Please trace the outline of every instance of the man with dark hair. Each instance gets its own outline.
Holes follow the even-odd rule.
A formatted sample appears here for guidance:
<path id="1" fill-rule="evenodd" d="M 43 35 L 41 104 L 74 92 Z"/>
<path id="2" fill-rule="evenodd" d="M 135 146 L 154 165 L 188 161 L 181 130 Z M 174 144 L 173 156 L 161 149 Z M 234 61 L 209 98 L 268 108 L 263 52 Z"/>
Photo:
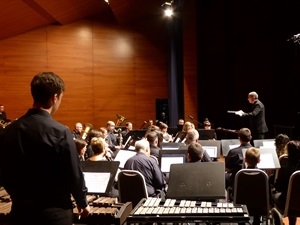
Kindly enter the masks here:
<path id="1" fill-rule="evenodd" d="M 200 145 L 202 144 L 196 143 L 191 143 L 188 147 L 188 162 L 202 162 L 203 157 L 204 153 L 204 150 L 202 146 Z"/>
<path id="2" fill-rule="evenodd" d="M 240 142 L 240 146 L 236 147 L 237 148 L 230 149 L 225 160 L 225 166 L 226 172 L 225 176 L 226 184 L 226 189 L 229 187 L 233 188 L 235 175 L 241 169 L 242 169 L 243 162 L 243 158 L 242 149 L 247 149 L 251 147 L 253 147 L 250 143 L 250 142 L 252 138 L 250 129 L 246 128 L 241 128 L 238 132 L 238 137 Z"/>
<path id="3" fill-rule="evenodd" d="M 58 109 L 60 105 L 65 87 L 63 80 L 57 75 L 52 72 L 42 72 L 33 77 L 31 84 L 31 91 L 33 99 L 33 107 L 28 110 L 27 113 L 6 128 L 1 136 L 0 145 L 0 173 L 1 183 L 12 199 L 11 216 L 11 224 L 15 225 L 24 224 L 70 225 L 72 225 L 73 217 L 73 208 L 71 194 L 75 199 L 79 213 L 83 217 L 88 215 L 90 209 L 86 197 L 87 190 L 81 168 L 74 140 L 70 131 L 66 126 L 54 120 L 52 116 Z"/>

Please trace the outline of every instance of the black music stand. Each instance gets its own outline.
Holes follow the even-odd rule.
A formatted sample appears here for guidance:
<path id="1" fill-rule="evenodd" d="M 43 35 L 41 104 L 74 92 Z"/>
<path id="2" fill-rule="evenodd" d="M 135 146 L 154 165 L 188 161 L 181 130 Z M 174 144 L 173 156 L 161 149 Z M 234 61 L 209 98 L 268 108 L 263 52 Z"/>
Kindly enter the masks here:
<path id="1" fill-rule="evenodd" d="M 115 179 L 120 162 L 118 161 L 81 161 L 81 164 L 82 170 L 84 174 L 85 182 L 88 189 L 88 194 L 93 194 L 103 196 L 109 196 L 109 194 L 111 190 L 114 183 L 114 179 Z"/>
<path id="2" fill-rule="evenodd" d="M 170 142 L 162 142 L 161 145 L 161 149 L 164 150 L 175 150 L 180 149 L 180 147 L 185 145 L 185 143 L 182 143 L 178 142 L 180 143 Z"/>
<path id="3" fill-rule="evenodd" d="M 207 162 L 201 163 L 197 162 L 197 163 L 172 164 L 170 170 L 167 193 L 166 194 L 166 198 L 176 199 L 191 200 L 210 200 L 225 199 L 226 195 L 225 190 L 225 177 L 224 179 L 225 163 L 223 162 Z"/>
<path id="4" fill-rule="evenodd" d="M 177 143 L 181 142 L 185 139 L 187 132 L 181 131 L 179 131 L 175 137 L 173 142 Z"/>
<path id="5" fill-rule="evenodd" d="M 225 157 L 227 157 L 228 153 L 230 149 L 235 148 L 241 145 L 240 141 L 238 140 L 240 139 L 221 139 L 222 156 Z"/>
<path id="6" fill-rule="evenodd" d="M 141 129 L 143 130 L 139 129 L 141 130 L 132 130 L 128 132 L 125 136 L 126 141 L 130 136 L 132 138 L 130 139 L 137 140 L 141 140 L 144 136 L 145 138 L 146 131 L 148 130 Z"/>
<path id="7" fill-rule="evenodd" d="M 216 133 L 215 134 L 215 129 L 198 129 L 199 135 L 199 140 L 210 140 L 215 139 Z"/>
<path id="8" fill-rule="evenodd" d="M 206 151 L 212 160 L 216 160 L 220 157 L 221 145 L 221 141 L 219 140 L 199 140 L 199 142 Z"/>
<path id="9" fill-rule="evenodd" d="M 162 172 L 167 173 L 171 172 L 170 171 L 170 166 L 173 164 L 178 164 L 186 163 L 187 161 L 187 149 L 183 150 L 173 150 L 167 149 L 169 150 L 160 150 L 159 153 L 159 159 L 158 157 L 159 165 L 160 167 Z"/>

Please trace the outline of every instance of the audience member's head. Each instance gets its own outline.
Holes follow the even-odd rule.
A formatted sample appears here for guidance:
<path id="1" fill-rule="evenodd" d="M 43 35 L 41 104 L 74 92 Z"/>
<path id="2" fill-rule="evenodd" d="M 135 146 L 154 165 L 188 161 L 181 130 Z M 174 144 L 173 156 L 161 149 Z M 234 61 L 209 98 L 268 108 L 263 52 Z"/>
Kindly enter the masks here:
<path id="1" fill-rule="evenodd" d="M 197 143 L 191 143 L 188 147 L 188 161 L 191 162 L 196 162 L 200 161 L 203 157 L 204 151 L 203 146 L 202 148 L 201 144 Z"/>
<path id="2" fill-rule="evenodd" d="M 250 142 L 252 138 L 250 129 L 246 128 L 242 128 L 238 131 L 238 135 L 240 142 L 245 143 Z"/>
<path id="3" fill-rule="evenodd" d="M 245 155 L 245 161 L 248 165 L 248 167 L 253 168 L 255 168 L 260 161 L 260 152 L 259 148 L 251 147 L 247 149 Z"/>

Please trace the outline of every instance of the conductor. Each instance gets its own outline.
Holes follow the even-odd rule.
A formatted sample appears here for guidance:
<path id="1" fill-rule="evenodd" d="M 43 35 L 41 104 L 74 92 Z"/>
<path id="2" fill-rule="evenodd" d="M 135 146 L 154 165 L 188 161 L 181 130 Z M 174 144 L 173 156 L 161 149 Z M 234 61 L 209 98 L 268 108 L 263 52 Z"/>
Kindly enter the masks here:
<path id="1" fill-rule="evenodd" d="M 258 99 L 258 94 L 253 91 L 248 94 L 248 100 L 251 105 L 252 103 L 252 111 L 247 113 L 241 110 L 235 112 L 235 114 L 240 116 L 243 117 L 249 117 L 250 122 L 249 127 L 251 131 L 253 139 L 253 140 L 258 139 L 264 139 L 265 137 L 265 133 L 269 132 L 268 131 L 268 128 L 266 124 L 265 117 L 265 108 L 263 103 Z"/>

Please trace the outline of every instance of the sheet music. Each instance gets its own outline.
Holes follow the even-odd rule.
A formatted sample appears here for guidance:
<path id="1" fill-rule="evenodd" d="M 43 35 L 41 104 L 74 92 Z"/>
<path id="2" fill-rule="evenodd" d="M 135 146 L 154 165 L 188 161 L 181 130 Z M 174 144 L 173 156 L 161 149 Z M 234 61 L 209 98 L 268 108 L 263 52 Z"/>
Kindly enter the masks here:
<path id="1" fill-rule="evenodd" d="M 202 146 L 203 148 L 208 154 L 211 158 L 217 158 L 217 146 Z"/>
<path id="2" fill-rule="evenodd" d="M 101 173 L 93 172 L 83 172 L 86 185 L 89 193 L 105 193 L 110 177 L 110 173 L 104 173 L 106 172 Z"/>
<path id="3" fill-rule="evenodd" d="M 240 144 L 231 144 L 233 145 L 229 145 L 229 150 L 240 146 Z"/>
<path id="4" fill-rule="evenodd" d="M 275 141 L 263 141 L 262 144 L 263 142 L 263 147 L 274 147 L 275 149 Z"/>
<path id="5" fill-rule="evenodd" d="M 172 164 L 180 164 L 185 163 L 182 161 L 184 161 L 183 157 L 177 156 L 179 157 L 162 157 L 161 160 L 161 171 L 164 172 L 169 172 L 170 170 L 171 163 Z"/>

